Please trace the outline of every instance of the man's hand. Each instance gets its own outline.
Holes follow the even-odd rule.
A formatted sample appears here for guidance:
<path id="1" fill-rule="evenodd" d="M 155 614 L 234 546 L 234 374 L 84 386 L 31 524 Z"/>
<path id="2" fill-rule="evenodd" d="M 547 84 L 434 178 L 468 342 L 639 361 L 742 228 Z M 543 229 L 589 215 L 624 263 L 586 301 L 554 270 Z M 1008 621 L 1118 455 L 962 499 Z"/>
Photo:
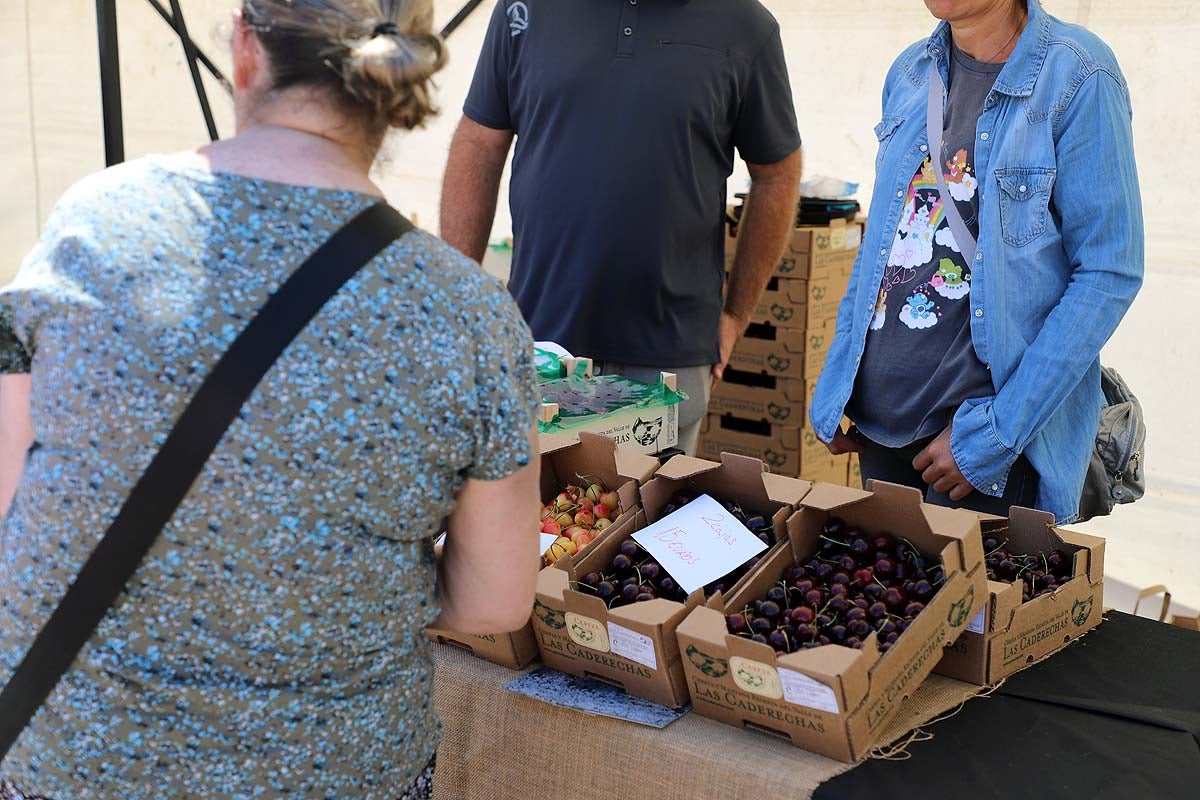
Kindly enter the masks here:
<path id="1" fill-rule="evenodd" d="M 860 453 L 864 451 L 863 445 L 839 427 L 836 431 L 832 441 L 825 444 L 832 455 L 837 456 L 849 453 Z"/>
<path id="2" fill-rule="evenodd" d="M 952 424 L 925 448 L 913 461 L 914 469 L 922 471 L 922 479 L 937 492 L 946 494 L 955 502 L 961 501 L 973 492 L 974 488 L 962 475 L 951 451 Z"/>
<path id="3" fill-rule="evenodd" d="M 747 321 L 740 320 L 728 311 L 723 311 L 719 321 L 718 336 L 720 361 L 712 367 L 712 384 L 714 388 L 722 378 L 735 346 L 747 327 Z"/>

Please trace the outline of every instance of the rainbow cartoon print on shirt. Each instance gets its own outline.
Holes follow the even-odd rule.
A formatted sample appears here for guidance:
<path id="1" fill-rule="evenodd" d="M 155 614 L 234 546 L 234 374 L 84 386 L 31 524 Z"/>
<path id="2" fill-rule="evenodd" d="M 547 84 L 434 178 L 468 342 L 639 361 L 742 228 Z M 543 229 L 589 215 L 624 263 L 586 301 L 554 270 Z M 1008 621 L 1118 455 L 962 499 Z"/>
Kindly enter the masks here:
<path id="1" fill-rule="evenodd" d="M 896 318 L 910 330 L 926 330 L 935 327 L 943 314 L 943 303 L 963 301 L 969 295 L 971 274 L 949 224 L 931 158 L 926 158 L 912 180 L 882 281 L 871 330 L 882 330 L 887 324 L 887 311 L 889 295 L 900 303 Z M 960 204 L 960 213 L 968 213 L 979 184 L 964 149 L 960 149 L 946 162 L 944 175 L 951 198 Z"/>

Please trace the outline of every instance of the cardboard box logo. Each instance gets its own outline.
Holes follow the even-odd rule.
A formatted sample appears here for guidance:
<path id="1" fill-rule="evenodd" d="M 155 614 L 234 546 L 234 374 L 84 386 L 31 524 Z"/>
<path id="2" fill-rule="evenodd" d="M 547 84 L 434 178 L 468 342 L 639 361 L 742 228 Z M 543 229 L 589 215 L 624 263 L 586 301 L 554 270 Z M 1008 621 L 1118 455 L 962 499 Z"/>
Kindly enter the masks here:
<path id="1" fill-rule="evenodd" d="M 1077 628 L 1086 625 L 1091 615 L 1092 609 L 1094 605 L 1094 594 L 1083 600 L 1076 600 L 1072 609 L 1072 618 Z"/>
<path id="2" fill-rule="evenodd" d="M 947 617 L 947 621 L 951 628 L 958 628 L 965 624 L 971 616 L 974 609 L 975 593 L 973 584 L 964 596 L 958 601 L 951 605 Z"/>
<path id="3" fill-rule="evenodd" d="M 557 630 L 563 630 L 567 628 L 566 616 L 564 613 L 551 608 L 539 601 L 535 600 L 533 613 L 549 628 Z"/>
<path id="4" fill-rule="evenodd" d="M 714 679 L 724 678 L 729 672 L 729 664 L 728 660 L 709 655 L 701 651 L 693 645 L 689 645 L 686 650 L 687 658 L 692 665 L 703 674 Z"/>
<path id="5" fill-rule="evenodd" d="M 782 358 L 774 354 L 767 355 L 767 362 L 771 370 L 778 373 L 785 373 L 791 366 L 791 359 L 787 358 Z"/>
<path id="6" fill-rule="evenodd" d="M 783 422 L 789 419 L 793 413 L 791 407 L 781 406 L 774 402 L 770 402 L 767 408 L 769 416 L 773 419 L 779 422 Z"/>
<path id="7" fill-rule="evenodd" d="M 772 448 L 768 448 L 763 452 L 762 459 L 765 463 L 773 469 L 781 469 L 789 462 L 789 456 L 785 453 L 781 453 Z"/>
<path id="8" fill-rule="evenodd" d="M 566 630 L 571 639 L 577 644 L 597 651 L 606 653 L 611 651 L 609 639 L 605 626 L 598 621 L 572 612 L 566 612 L 565 617 Z"/>
<path id="9" fill-rule="evenodd" d="M 737 656 L 730 658 L 730 666 L 735 684 L 742 689 L 753 694 L 777 700 L 783 697 L 782 684 L 776 669 L 766 664 Z"/>

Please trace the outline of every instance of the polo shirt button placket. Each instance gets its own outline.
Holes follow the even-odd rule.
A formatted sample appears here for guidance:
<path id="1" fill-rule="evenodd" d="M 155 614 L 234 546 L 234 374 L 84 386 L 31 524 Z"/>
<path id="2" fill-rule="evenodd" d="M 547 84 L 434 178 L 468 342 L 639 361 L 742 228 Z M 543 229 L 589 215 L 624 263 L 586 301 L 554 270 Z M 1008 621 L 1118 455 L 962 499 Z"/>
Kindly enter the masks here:
<path id="1" fill-rule="evenodd" d="M 638 11 L 638 0 L 631 0 L 622 8 L 617 48 L 617 57 L 632 58 L 635 52 L 635 35 Z"/>

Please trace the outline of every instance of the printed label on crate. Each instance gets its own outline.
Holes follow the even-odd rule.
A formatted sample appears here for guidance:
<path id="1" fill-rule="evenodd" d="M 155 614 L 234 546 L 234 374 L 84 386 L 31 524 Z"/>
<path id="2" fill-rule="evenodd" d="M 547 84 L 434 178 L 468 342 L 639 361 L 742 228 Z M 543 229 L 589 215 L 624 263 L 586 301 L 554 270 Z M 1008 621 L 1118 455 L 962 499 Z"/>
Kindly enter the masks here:
<path id="1" fill-rule="evenodd" d="M 634 534 L 632 538 L 646 549 L 684 590 L 690 593 L 720 578 L 767 549 L 767 545 L 741 524 L 719 503 L 708 495 L 703 495 L 689 505 Z"/>
<path id="2" fill-rule="evenodd" d="M 978 634 L 984 633 L 986 629 L 986 617 L 987 607 L 985 606 L 971 621 L 965 630 Z"/>
<path id="3" fill-rule="evenodd" d="M 832 713 L 839 713 L 839 709 L 837 699 L 832 689 L 825 684 L 796 671 L 785 669 L 779 669 L 778 673 L 782 687 L 783 696 L 785 700 L 791 703 Z"/>
<path id="4" fill-rule="evenodd" d="M 609 621 L 608 626 L 608 633 L 612 653 L 644 665 L 652 669 L 657 669 L 657 663 L 653 639 Z"/>
<path id="5" fill-rule="evenodd" d="M 775 668 L 762 663 L 735 656 L 730 659 L 730 670 L 736 684 L 747 692 L 772 699 L 779 699 L 783 697 L 783 691 L 779 675 Z"/>
<path id="6" fill-rule="evenodd" d="M 570 638 L 578 645 L 602 652 L 611 652 L 609 638 L 604 625 L 597 620 L 579 615 L 568 611 L 565 615 L 567 632 Z"/>

